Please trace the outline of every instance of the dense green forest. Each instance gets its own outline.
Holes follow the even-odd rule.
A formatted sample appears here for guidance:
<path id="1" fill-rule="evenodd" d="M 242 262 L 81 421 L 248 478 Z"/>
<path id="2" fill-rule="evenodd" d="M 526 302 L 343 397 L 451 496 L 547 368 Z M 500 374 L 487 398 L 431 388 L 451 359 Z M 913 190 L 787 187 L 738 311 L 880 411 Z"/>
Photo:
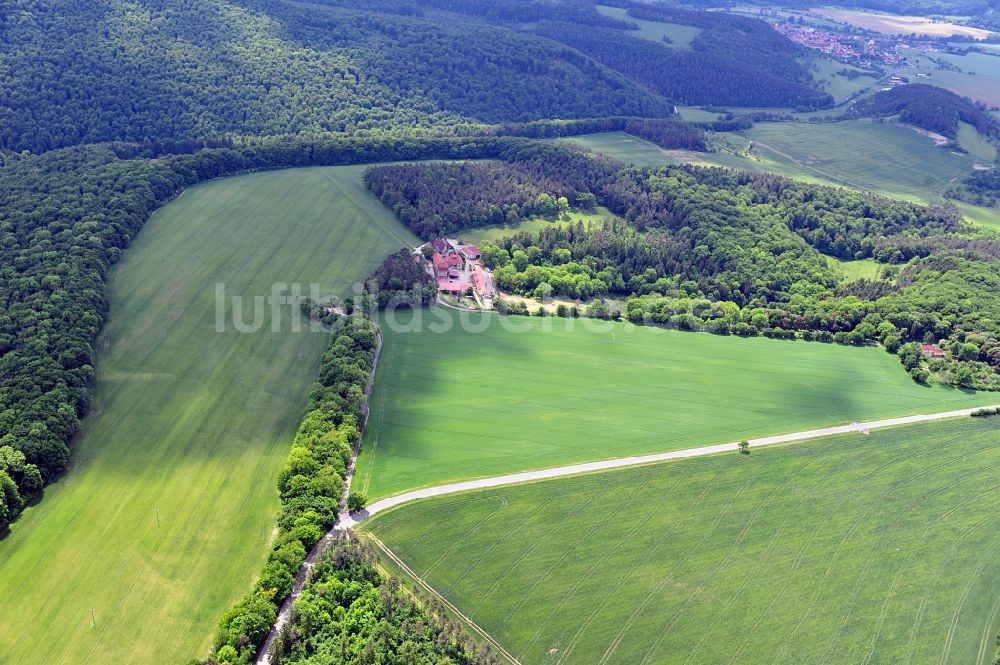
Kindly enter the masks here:
<path id="1" fill-rule="evenodd" d="M 400 168 L 376 182 L 384 201 L 409 196 L 400 219 L 427 238 L 437 234 L 425 221 L 445 218 L 445 211 L 488 209 L 483 199 L 495 194 L 497 215 L 508 191 L 492 171 L 546 174 L 550 188 L 575 200 L 589 194 L 624 218 L 586 227 L 580 224 L 515 235 L 480 247 L 499 289 L 545 300 L 552 296 L 584 300 L 610 295 L 627 299 L 624 315 L 634 322 L 727 334 L 771 336 L 853 344 L 880 343 L 899 357 L 918 382 L 929 378 L 920 354 L 913 355 L 916 343 L 940 342 L 951 354 L 930 366 L 939 382 L 980 389 L 1000 389 L 1000 298 L 1000 240 L 977 236 L 952 208 L 927 208 L 848 190 L 806 185 L 775 176 L 690 167 L 630 168 L 551 146 L 527 146 L 506 155 L 512 166 L 473 170 L 464 165 L 420 165 Z M 845 259 L 874 258 L 885 264 L 884 277 L 844 285 L 824 255 Z M 426 181 L 448 182 L 453 176 L 463 186 L 434 191 L 420 184 Z M 448 219 L 471 226 L 496 222 L 476 214 Z M 561 190 L 551 180 L 562 180 Z"/>
<path id="2" fill-rule="evenodd" d="M 968 176 L 962 180 L 960 185 L 951 187 L 945 194 L 949 197 L 970 202 L 977 205 L 995 206 L 1000 198 L 1000 172 L 996 168 L 984 171 L 978 171 Z"/>
<path id="3" fill-rule="evenodd" d="M 505 123 L 549 118 L 666 117 L 675 103 L 816 108 L 831 104 L 796 58 L 802 51 L 763 22 L 749 18 L 665 8 L 630 8 L 645 18 L 699 26 L 703 31 L 689 49 L 673 49 L 631 35 L 634 25 L 606 17 L 587 2 L 488 3 L 469 0 L 390 1 L 376 10 L 354 0 L 332 0 L 306 5 L 288 0 L 101 0 L 68 4 L 47 0 L 15 0 L 0 6 L 0 150 L 41 152 L 71 145 L 109 141 L 151 142 L 196 141 L 309 132 L 412 132 L 435 127 L 442 131 L 464 123 Z"/>
<path id="4" fill-rule="evenodd" d="M 580 50 L 603 64 L 656 91 L 668 99 L 682 104 L 787 107 L 809 110 L 833 105 L 833 97 L 820 91 L 808 70 L 795 59 L 803 54 L 802 49 L 761 21 L 738 16 L 682 10 L 659 5 L 643 6 L 628 3 L 630 14 L 642 19 L 695 26 L 703 29 L 687 49 L 675 49 L 613 29 L 553 22 L 540 24 L 536 32 Z"/>
<path id="5" fill-rule="evenodd" d="M 286 2 L 206 0 L 107 0 L 67 4 L 50 0 L 13 0 L 0 8 L 0 149 L 42 151 L 69 145 L 112 140 L 144 141 L 327 131 L 343 132 L 438 125 L 468 118 L 489 122 L 616 115 L 668 115 L 670 108 L 664 101 L 573 50 L 547 40 L 480 23 L 447 21 Z"/>
<path id="6" fill-rule="evenodd" d="M 956 139 L 960 121 L 973 125 L 982 135 L 995 140 L 1000 138 L 1000 124 L 985 110 L 971 101 L 945 89 L 925 84 L 909 84 L 891 88 L 859 101 L 851 109 L 850 116 L 875 117 L 898 116 L 901 121 Z"/>
<path id="7" fill-rule="evenodd" d="M 431 305 L 436 299 L 438 292 L 438 285 L 435 279 L 425 271 L 423 257 L 415 257 L 412 249 L 402 248 L 397 252 L 387 257 L 377 270 L 366 280 L 365 297 L 373 299 L 362 304 L 366 311 L 374 307 L 383 308 L 402 305 L 423 306 Z"/>
<path id="8" fill-rule="evenodd" d="M 318 665 L 332 663 L 347 665 L 381 664 L 386 665 L 492 665 L 499 662 L 486 648 L 481 648 L 466 637 L 462 628 L 450 620 L 442 608 L 432 601 L 422 607 L 402 588 L 398 580 L 381 572 L 378 566 L 378 557 L 372 545 L 361 541 L 347 533 L 338 535 L 313 572 L 312 578 L 295 604 L 295 619 L 279 635 L 271 649 L 272 662 L 278 665 Z M 219 659 L 220 663 L 235 662 Z"/>
<path id="9" fill-rule="evenodd" d="M 461 229 L 494 224 L 515 224 L 523 219 L 538 215 L 553 215 L 558 212 L 560 201 L 564 209 L 569 207 L 568 197 L 575 193 L 567 184 L 541 174 L 524 171 L 503 163 L 470 162 L 462 164 L 400 165 L 373 167 L 366 172 L 365 181 L 370 190 L 409 227 L 423 238 L 445 237 Z"/>

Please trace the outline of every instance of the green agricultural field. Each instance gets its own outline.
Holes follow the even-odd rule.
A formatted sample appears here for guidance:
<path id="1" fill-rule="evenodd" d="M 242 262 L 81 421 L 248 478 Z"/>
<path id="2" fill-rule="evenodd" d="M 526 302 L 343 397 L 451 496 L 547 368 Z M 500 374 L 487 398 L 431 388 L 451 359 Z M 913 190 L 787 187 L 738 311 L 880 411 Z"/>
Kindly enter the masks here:
<path id="1" fill-rule="evenodd" d="M 834 99 L 838 103 L 847 99 L 853 95 L 870 86 L 876 81 L 876 77 L 862 69 L 825 57 L 816 56 L 805 63 L 815 78 Z M 846 70 L 857 72 L 858 76 L 852 79 L 839 73 Z"/>
<path id="2" fill-rule="evenodd" d="M 967 220 L 977 225 L 1000 230 L 1000 209 L 978 206 L 956 201 L 953 202 Z"/>
<path id="3" fill-rule="evenodd" d="M 604 206 L 597 206 L 594 210 L 588 211 L 574 209 L 569 212 L 569 220 L 562 219 L 556 220 L 538 217 L 525 220 L 515 224 L 496 225 L 463 230 L 458 234 L 461 239 L 471 243 L 481 243 L 488 240 L 493 241 L 524 231 L 535 232 L 549 228 L 557 228 L 582 221 L 585 226 L 595 223 L 599 225 L 604 219 L 618 217 Z"/>
<path id="4" fill-rule="evenodd" d="M 37 506 L 28 509 L 0 545 L 0 662 L 24 665 L 64 663 L 182 663 L 206 654 L 219 616 L 233 601 L 249 589 L 266 556 L 278 508 L 276 478 L 302 414 L 320 357 L 329 342 L 325 334 L 290 331 L 294 308 L 282 307 L 281 332 L 271 333 L 269 309 L 258 333 L 238 333 L 230 320 L 225 333 L 216 333 L 215 284 L 225 283 L 228 295 L 267 296 L 273 282 L 320 283 L 324 289 L 345 294 L 390 251 L 415 241 L 363 187 L 361 166 L 269 172 L 214 181 L 192 188 L 153 217 L 111 275 L 111 315 L 100 339 L 92 410 L 74 447 L 74 465 Z"/>
<path id="5" fill-rule="evenodd" d="M 946 38 L 956 35 L 967 36 L 977 40 L 987 39 L 991 33 L 987 30 L 941 21 L 936 21 L 920 16 L 899 15 L 885 12 L 839 9 L 827 7 L 813 8 L 810 12 L 834 21 L 889 35 L 908 35 L 914 33 L 933 37 Z"/>
<path id="6" fill-rule="evenodd" d="M 705 110 L 699 107 L 683 107 L 676 107 L 678 114 L 682 120 L 690 122 L 713 122 L 719 119 L 720 113 Z"/>
<path id="7" fill-rule="evenodd" d="M 650 166 L 654 167 L 669 164 L 692 164 L 700 166 L 720 166 L 758 171 L 766 170 L 763 164 L 738 156 L 746 147 L 749 141 L 736 134 L 717 134 L 713 136 L 713 142 L 724 148 L 716 152 L 700 152 L 676 149 L 665 150 L 650 142 L 623 132 L 602 133 L 556 139 L 556 141 L 569 142 L 585 147 L 593 152 L 606 155 L 625 163 L 643 167 Z"/>
<path id="8" fill-rule="evenodd" d="M 385 343 L 377 374 L 371 415 L 354 484 L 372 500 L 416 488 L 472 478 L 638 454 L 673 450 L 869 419 L 939 411 L 997 401 L 997 395 L 917 386 L 894 357 L 875 347 L 853 348 L 828 344 L 728 337 L 590 320 L 512 317 L 505 320 L 494 314 L 461 314 L 440 308 L 421 311 L 418 323 L 405 314 L 384 322 Z"/>
<path id="9" fill-rule="evenodd" d="M 771 665 L 777 663 L 990 665 L 1000 621 L 1000 516 L 995 508 L 1000 491 L 1000 431 L 996 422 L 968 418 L 752 451 L 748 456 L 734 453 L 425 500 L 384 513 L 363 524 L 421 576 L 525 665 L 622 663 Z"/>
<path id="10" fill-rule="evenodd" d="M 597 5 L 596 9 L 603 14 L 638 25 L 640 30 L 628 34 L 640 37 L 675 48 L 688 48 L 691 42 L 702 32 L 702 28 L 679 24 L 636 19 L 627 14 L 627 10 L 619 8 Z M 664 41 L 664 36 L 672 40 L 668 43 Z"/>
<path id="11" fill-rule="evenodd" d="M 966 150 L 974 157 L 988 164 L 995 162 L 997 158 L 997 146 L 981 134 L 970 124 L 963 122 L 959 122 L 959 126 L 957 134 L 957 140 L 960 146 Z"/>
<path id="12" fill-rule="evenodd" d="M 645 167 L 674 163 L 689 163 L 702 166 L 721 166 L 759 172 L 766 171 L 813 183 L 849 186 L 921 203 L 940 203 L 944 192 L 955 180 L 973 172 L 973 164 L 983 161 L 935 145 L 931 139 L 904 125 L 859 120 L 834 123 L 761 123 L 740 134 L 718 133 L 713 139 L 717 152 L 707 153 L 662 149 L 653 144 L 620 132 L 588 135 L 566 139 L 625 162 Z M 746 151 L 747 141 L 753 141 L 753 149 Z"/>
<path id="13" fill-rule="evenodd" d="M 965 55 L 943 53 L 923 54 L 920 50 L 910 49 L 904 53 L 919 71 L 929 74 L 931 78 L 925 82 L 930 83 L 991 106 L 1000 105 L 1000 57 L 995 53 L 969 53 Z M 913 70 L 904 70 L 904 75 L 912 76 Z M 935 61 L 943 62 L 945 68 L 940 68 L 941 64 Z"/>
<path id="14" fill-rule="evenodd" d="M 973 159 L 936 145 L 932 140 L 903 125 L 861 120 L 827 124 L 775 123 L 760 123 L 743 134 L 754 142 L 759 150 L 814 176 L 903 199 L 930 202 L 938 199 L 954 178 L 960 178 L 972 172 Z"/>

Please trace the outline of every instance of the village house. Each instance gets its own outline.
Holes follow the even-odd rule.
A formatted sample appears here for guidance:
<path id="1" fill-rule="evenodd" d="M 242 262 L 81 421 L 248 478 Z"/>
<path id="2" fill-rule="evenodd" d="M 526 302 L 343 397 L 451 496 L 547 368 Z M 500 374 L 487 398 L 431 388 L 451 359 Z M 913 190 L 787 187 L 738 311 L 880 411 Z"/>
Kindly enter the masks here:
<path id="1" fill-rule="evenodd" d="M 432 258 L 432 262 L 435 276 L 439 278 L 447 276 L 450 266 L 446 259 L 440 253 L 435 252 Z"/>

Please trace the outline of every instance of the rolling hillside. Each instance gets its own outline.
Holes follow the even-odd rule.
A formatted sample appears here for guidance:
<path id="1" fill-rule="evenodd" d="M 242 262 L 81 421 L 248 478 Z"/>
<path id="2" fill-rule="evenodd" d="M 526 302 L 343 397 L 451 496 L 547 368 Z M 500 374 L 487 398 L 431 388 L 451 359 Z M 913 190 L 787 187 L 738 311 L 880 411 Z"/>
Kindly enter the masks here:
<path id="1" fill-rule="evenodd" d="M 0 8 L 0 149 L 42 151 L 73 144 L 115 140 L 139 142 L 325 131 L 350 132 L 389 127 L 419 127 L 470 119 L 491 122 L 556 117 L 670 114 L 667 103 L 577 52 L 552 42 L 467 20 L 443 20 L 365 12 L 324 5 L 230 0 L 97 0 L 68 4 L 51 0 L 17 0 Z"/>

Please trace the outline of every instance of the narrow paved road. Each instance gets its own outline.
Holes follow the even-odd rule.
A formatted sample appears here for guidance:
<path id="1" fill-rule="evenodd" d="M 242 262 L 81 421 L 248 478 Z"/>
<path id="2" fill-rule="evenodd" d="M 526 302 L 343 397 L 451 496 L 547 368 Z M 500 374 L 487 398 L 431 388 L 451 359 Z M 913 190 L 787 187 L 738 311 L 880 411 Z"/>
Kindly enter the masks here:
<path id="1" fill-rule="evenodd" d="M 373 515 L 413 501 L 462 492 L 531 482 L 626 467 L 735 451 L 739 450 L 739 443 L 727 443 L 669 452 L 612 459 L 525 472 L 443 485 L 416 490 L 380 500 L 368 506 L 365 510 L 342 518 L 335 528 L 341 529 L 350 528 Z M 837 434 L 860 433 L 876 429 L 967 416 L 982 407 L 972 408 L 939 413 L 918 415 L 864 422 L 749 440 L 751 449 L 771 445 L 798 442 Z"/>

